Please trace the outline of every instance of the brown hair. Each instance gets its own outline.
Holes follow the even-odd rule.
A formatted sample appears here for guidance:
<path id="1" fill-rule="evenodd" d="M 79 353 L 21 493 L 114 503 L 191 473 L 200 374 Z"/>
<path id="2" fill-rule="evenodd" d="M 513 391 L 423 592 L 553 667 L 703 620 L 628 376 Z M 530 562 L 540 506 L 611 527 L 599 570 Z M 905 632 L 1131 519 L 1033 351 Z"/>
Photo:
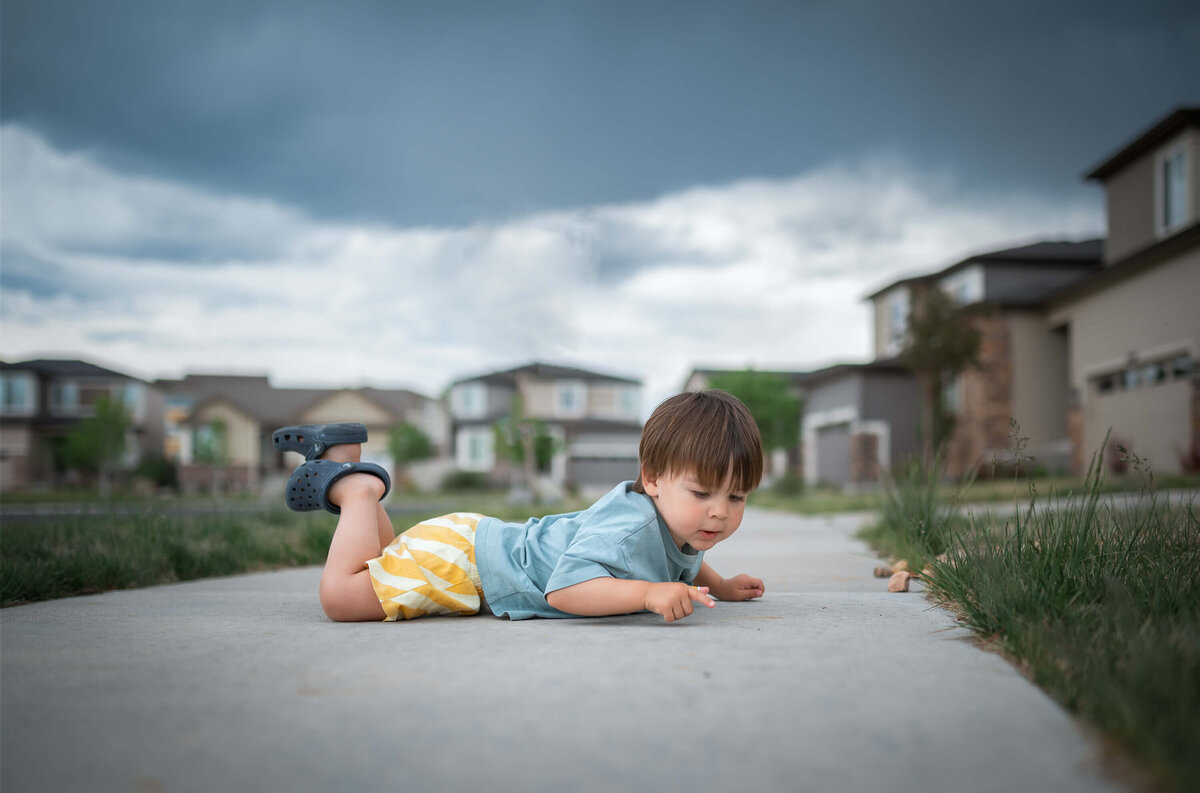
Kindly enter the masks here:
<path id="1" fill-rule="evenodd" d="M 716 390 L 681 393 L 664 401 L 655 409 L 643 428 L 639 448 L 640 469 L 658 475 L 694 473 L 703 487 L 713 489 L 720 487 L 732 471 L 732 486 L 734 490 L 748 492 L 756 488 L 761 480 L 763 461 L 762 446 L 758 427 L 745 405 L 727 392 Z M 645 493 L 640 475 L 633 488 L 636 492 Z"/>

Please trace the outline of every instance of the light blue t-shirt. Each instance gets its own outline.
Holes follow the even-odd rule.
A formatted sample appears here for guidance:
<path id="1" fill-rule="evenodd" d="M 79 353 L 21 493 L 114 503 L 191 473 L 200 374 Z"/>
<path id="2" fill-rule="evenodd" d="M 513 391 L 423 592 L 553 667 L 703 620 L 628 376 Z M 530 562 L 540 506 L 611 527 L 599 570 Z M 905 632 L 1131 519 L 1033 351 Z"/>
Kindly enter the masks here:
<path id="1" fill-rule="evenodd" d="M 506 523 L 495 518 L 483 518 L 476 527 L 476 562 L 486 601 L 494 614 L 515 620 L 536 617 L 573 617 L 548 605 L 544 594 L 596 578 L 605 577 L 656 582 L 680 581 L 691 584 L 701 567 L 703 552 L 684 553 L 675 544 L 649 496 L 631 491 L 632 482 L 621 483 L 589 508 L 579 512 L 532 518 L 524 524 Z"/>

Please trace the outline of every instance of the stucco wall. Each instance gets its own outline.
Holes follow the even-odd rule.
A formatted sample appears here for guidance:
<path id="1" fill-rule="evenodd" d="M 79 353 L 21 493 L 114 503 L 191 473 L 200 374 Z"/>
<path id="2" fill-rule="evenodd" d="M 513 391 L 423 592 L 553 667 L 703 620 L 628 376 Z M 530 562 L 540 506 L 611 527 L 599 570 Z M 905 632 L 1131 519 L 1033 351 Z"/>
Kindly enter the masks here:
<path id="1" fill-rule="evenodd" d="M 1147 153 L 1107 179 L 1105 185 L 1108 236 L 1106 240 L 1105 262 L 1114 262 L 1155 241 L 1154 218 L 1154 153 Z"/>
<path id="2" fill-rule="evenodd" d="M 1188 354 L 1194 363 L 1200 360 L 1200 313 L 1195 309 L 1200 300 L 1200 248 L 1195 248 L 1172 261 L 1158 265 L 1053 311 L 1052 324 L 1070 323 L 1071 346 L 1069 358 L 1071 384 L 1081 399 L 1083 458 L 1085 462 L 1099 447 L 1109 426 L 1141 456 L 1150 457 L 1157 472 L 1172 472 L 1180 470 L 1171 447 L 1191 435 L 1191 394 L 1189 382 L 1167 383 L 1126 392 L 1098 394 L 1093 379 L 1098 375 L 1118 371 L 1134 363 L 1151 361 L 1173 355 Z"/>
<path id="3" fill-rule="evenodd" d="M 1195 248 L 1170 262 L 1151 268 L 1055 310 L 1050 317 L 1051 325 L 1071 324 L 1070 374 L 1072 387 L 1082 390 L 1088 377 L 1127 365 L 1131 355 L 1139 359 L 1176 352 L 1190 352 L 1195 359 L 1200 353 L 1200 313 L 1196 309 L 1200 296 L 1200 248 Z"/>
<path id="4" fill-rule="evenodd" d="M 1190 444 L 1189 429 L 1192 406 L 1192 385 L 1188 382 L 1176 382 L 1139 390 L 1092 397 L 1083 407 L 1083 460 L 1088 460 L 1101 449 L 1106 432 L 1111 428 L 1111 442 L 1121 444 L 1148 461 L 1152 470 L 1157 473 L 1175 473 L 1181 471 L 1180 456 L 1187 451 Z"/>
<path id="5" fill-rule="evenodd" d="M 884 421 L 890 430 L 886 451 L 888 468 L 905 460 L 917 451 L 916 429 L 919 422 L 921 400 L 919 384 L 912 375 L 901 373 L 886 373 L 872 372 L 867 377 L 867 382 L 863 390 L 862 419 Z"/>
<path id="6" fill-rule="evenodd" d="M 1013 364 L 1012 368 L 1011 405 L 1012 415 L 1020 425 L 1022 436 L 1028 439 L 1027 452 L 1050 468 L 1066 468 L 1069 462 L 1069 448 L 1067 422 L 1069 390 L 1067 335 L 1063 332 L 1050 331 L 1041 315 L 1014 313 L 1009 318 Z"/>
<path id="7" fill-rule="evenodd" d="M 260 463 L 259 424 L 234 407 L 225 402 L 217 402 L 204 407 L 195 416 L 194 423 L 199 424 L 221 421 L 225 427 L 225 436 L 227 463 L 233 465 L 245 465 L 256 471 Z"/>
<path id="8" fill-rule="evenodd" d="M 1200 218 L 1200 134 L 1195 130 L 1187 130 L 1172 140 L 1144 154 L 1105 180 L 1108 228 L 1105 257 L 1107 262 L 1114 262 L 1157 241 L 1156 226 L 1156 210 L 1157 206 L 1155 168 L 1159 154 L 1182 143 L 1188 148 L 1190 163 L 1190 183 L 1189 218 L 1194 221 Z"/>

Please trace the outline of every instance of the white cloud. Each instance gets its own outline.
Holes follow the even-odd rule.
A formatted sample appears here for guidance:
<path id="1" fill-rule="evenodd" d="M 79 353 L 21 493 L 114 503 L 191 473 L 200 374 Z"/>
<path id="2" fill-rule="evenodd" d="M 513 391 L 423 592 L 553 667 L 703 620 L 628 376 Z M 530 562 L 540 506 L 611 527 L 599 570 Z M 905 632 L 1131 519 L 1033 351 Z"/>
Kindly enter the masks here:
<path id="1" fill-rule="evenodd" d="M 269 201 L 223 196 L 184 185 L 117 172 L 84 153 L 59 152 L 26 129 L 3 127 L 3 292 L 0 298 L 0 351 L 8 361 L 47 353 L 92 358 L 145 377 L 177 376 L 189 371 L 266 371 L 280 384 L 402 385 L 434 395 L 454 377 L 542 358 L 644 378 L 648 408 L 679 387 L 693 366 L 804 368 L 870 356 L 865 294 L 899 277 L 942 267 L 969 253 L 1043 238 L 1081 239 L 1103 228 L 1099 208 L 1084 199 L 1072 206 L 1021 195 L 961 194 L 949 178 L 916 173 L 897 160 L 873 159 L 834 165 L 792 178 L 697 188 L 639 203 L 535 215 L 496 225 L 415 229 L 328 223 Z"/>

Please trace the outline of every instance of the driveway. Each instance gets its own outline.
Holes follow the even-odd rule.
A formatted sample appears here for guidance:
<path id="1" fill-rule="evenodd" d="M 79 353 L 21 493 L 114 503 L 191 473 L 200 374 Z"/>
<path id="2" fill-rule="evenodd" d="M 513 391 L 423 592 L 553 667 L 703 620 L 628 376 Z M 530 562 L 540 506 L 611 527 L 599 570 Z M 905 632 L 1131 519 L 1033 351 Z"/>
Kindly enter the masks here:
<path id="1" fill-rule="evenodd" d="M 334 624 L 324 619 L 315 597 L 319 570 L 310 568 L 188 583 L 29 605 L 0 611 L 0 786 L 7 793 L 60 789 L 90 791 L 555 791 L 980 791 L 1112 791 L 1125 789 L 1098 773 L 1097 747 L 1067 714 L 999 657 L 971 645 L 951 617 L 916 593 L 892 594 L 871 573 L 879 560 L 852 535 L 870 516 L 799 517 L 748 509 L 741 532 L 706 556 L 718 572 L 760 574 L 768 585 L 762 601 L 719 605 L 671 625 L 651 613 L 602 619 L 506 621 L 492 617 L 426 619 L 407 624 Z"/>

